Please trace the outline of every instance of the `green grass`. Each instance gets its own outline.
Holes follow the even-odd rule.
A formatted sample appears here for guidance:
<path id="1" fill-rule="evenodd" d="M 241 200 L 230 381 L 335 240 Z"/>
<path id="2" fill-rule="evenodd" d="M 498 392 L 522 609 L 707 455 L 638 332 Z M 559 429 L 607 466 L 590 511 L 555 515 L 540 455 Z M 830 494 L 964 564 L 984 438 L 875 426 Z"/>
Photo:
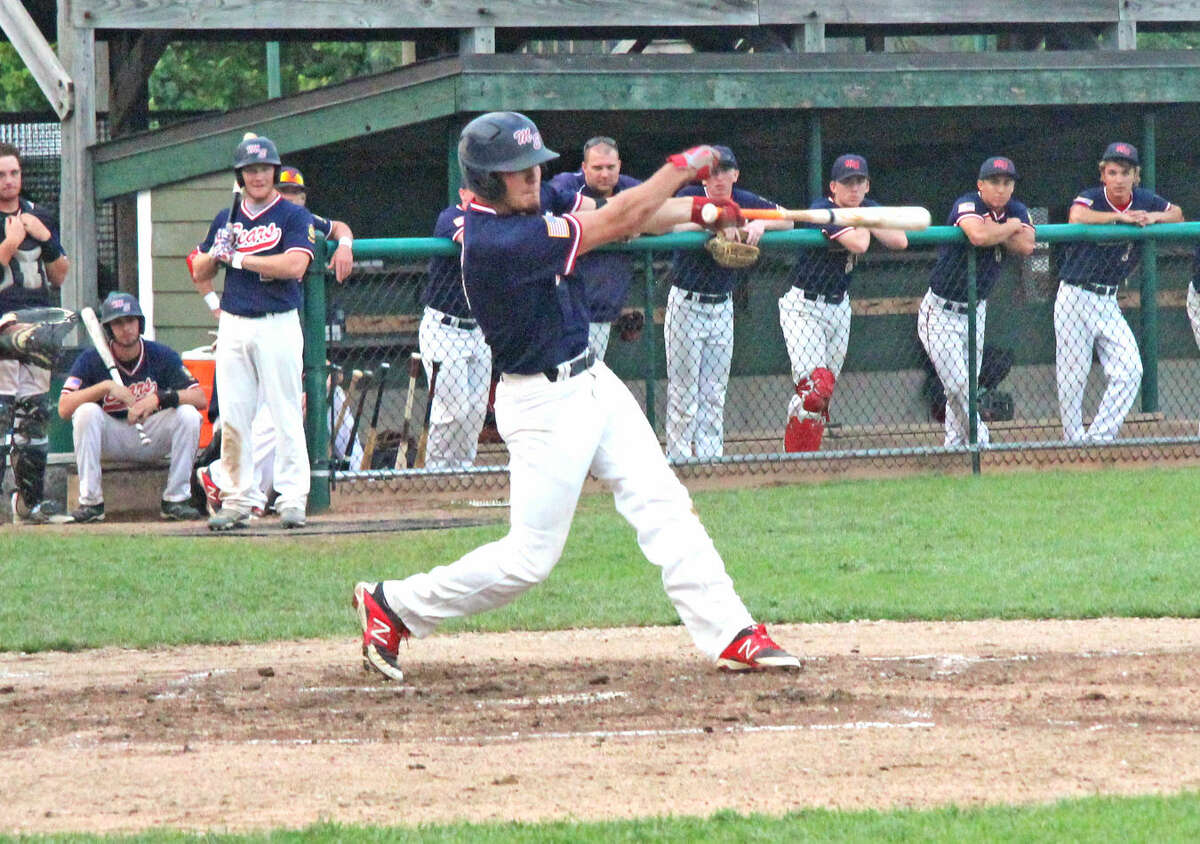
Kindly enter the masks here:
<path id="1" fill-rule="evenodd" d="M 329 842 L 424 842 L 428 844 L 497 844 L 501 842 L 583 844 L 621 842 L 943 842 L 950 844 L 1006 842 L 1106 842 L 1171 844 L 1196 841 L 1200 834 L 1200 800 L 1195 793 L 1168 797 L 1090 798 L 1029 807 L 946 808 L 931 811 L 855 812 L 812 809 L 777 817 L 720 812 L 709 818 L 665 818 L 588 824 L 568 822 L 545 823 L 432 825 L 409 828 L 365 828 L 326 823 L 296 831 L 277 831 L 263 835 L 192 835 L 176 832 L 157 832 L 128 837 L 70 836 L 4 838 L 0 841 L 77 842 L 111 840 L 154 843 L 191 841 L 325 844 Z"/>
<path id="2" fill-rule="evenodd" d="M 1200 566 L 1194 565 L 1200 530 L 1194 511 L 1196 475 L 1193 469 L 1148 469 L 858 481 L 700 494 L 695 503 L 743 597 L 756 617 L 769 622 L 835 621 L 861 618 L 926 619 L 1200 615 Z M 8 552 L 0 566 L 0 650 L 72 649 L 109 645 L 136 646 L 260 641 L 352 634 L 348 595 L 354 580 L 402 577 L 448 561 L 506 531 L 500 525 L 447 531 L 257 539 L 120 536 L 24 529 L 6 532 Z M 633 532 L 603 495 L 583 500 L 562 560 L 549 580 L 504 609 L 448 624 L 448 630 L 544 629 L 678 623 L 653 567 L 639 554 Z"/>

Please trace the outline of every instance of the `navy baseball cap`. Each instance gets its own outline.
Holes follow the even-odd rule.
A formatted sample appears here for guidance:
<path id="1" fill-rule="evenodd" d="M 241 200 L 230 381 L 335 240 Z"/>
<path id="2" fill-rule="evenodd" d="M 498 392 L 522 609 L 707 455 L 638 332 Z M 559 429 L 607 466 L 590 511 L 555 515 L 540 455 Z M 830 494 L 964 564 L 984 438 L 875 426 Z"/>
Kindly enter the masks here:
<path id="1" fill-rule="evenodd" d="M 1015 180 L 1018 176 L 1015 166 L 1011 160 L 1005 157 L 999 156 L 994 156 L 985 160 L 981 166 L 978 177 L 980 181 L 996 175 L 1009 176 Z"/>
<path id="2" fill-rule="evenodd" d="M 1101 161 L 1125 161 L 1130 163 L 1135 166 L 1140 166 L 1140 163 L 1137 148 L 1131 144 L 1124 142 L 1113 142 L 1108 145 L 1102 157 Z"/>
<path id="3" fill-rule="evenodd" d="M 869 178 L 868 166 L 865 157 L 853 154 L 846 154 L 837 158 L 834 162 L 831 169 L 831 180 L 838 182 L 857 176 Z"/>
<path id="4" fill-rule="evenodd" d="M 728 146 L 718 145 L 713 145 L 713 149 L 719 154 L 720 160 L 716 170 L 738 169 L 738 163 L 736 157 L 733 152 Z"/>

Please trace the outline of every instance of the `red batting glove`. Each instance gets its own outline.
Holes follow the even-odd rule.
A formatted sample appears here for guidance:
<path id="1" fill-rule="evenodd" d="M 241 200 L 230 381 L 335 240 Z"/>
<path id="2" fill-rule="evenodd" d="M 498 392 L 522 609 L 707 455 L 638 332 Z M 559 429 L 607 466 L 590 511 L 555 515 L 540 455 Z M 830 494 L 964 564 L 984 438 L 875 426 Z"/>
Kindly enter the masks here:
<path id="1" fill-rule="evenodd" d="M 678 169 L 696 169 L 696 178 L 701 179 L 709 178 L 711 168 L 717 165 L 720 159 L 719 155 L 710 145 L 700 145 L 670 156 L 666 160 Z"/>
<path id="2" fill-rule="evenodd" d="M 691 222 L 714 230 L 724 228 L 741 226 L 745 222 L 739 205 L 730 199 L 714 199 L 702 196 L 693 197 L 693 204 L 691 212 Z M 713 206 L 718 209 L 718 216 L 711 222 L 706 222 L 702 216 L 702 209 L 709 205 Z"/>

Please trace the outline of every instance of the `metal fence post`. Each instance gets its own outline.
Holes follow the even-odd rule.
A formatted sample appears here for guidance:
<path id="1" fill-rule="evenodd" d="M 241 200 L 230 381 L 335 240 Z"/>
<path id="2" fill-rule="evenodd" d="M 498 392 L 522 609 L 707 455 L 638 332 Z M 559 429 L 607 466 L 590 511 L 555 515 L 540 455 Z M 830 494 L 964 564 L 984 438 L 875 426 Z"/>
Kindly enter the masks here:
<path id="1" fill-rule="evenodd" d="M 643 340 L 646 410 L 646 415 L 652 429 L 655 428 L 656 371 L 655 362 L 656 352 L 654 338 L 655 329 L 654 312 L 654 293 L 655 285 L 653 269 L 653 252 L 646 252 L 644 259 L 644 283 L 645 291 Z"/>
<path id="2" fill-rule="evenodd" d="M 967 411 L 968 415 L 968 440 L 971 451 L 972 473 L 980 474 L 980 459 L 978 447 L 978 392 L 977 361 L 981 350 L 977 348 L 976 331 L 978 319 L 977 310 L 977 259 L 975 247 L 968 241 L 966 249 L 967 265 L 968 343 L 967 341 L 968 395 Z"/>
<path id="3" fill-rule="evenodd" d="M 1141 407 L 1143 412 L 1156 412 L 1159 408 L 1158 385 L 1159 337 L 1157 291 L 1158 287 L 1157 246 L 1156 241 L 1148 240 L 1142 244 L 1143 252 L 1143 265 L 1140 314 L 1141 320 L 1141 341 L 1140 346 L 1143 368 Z M 1154 112 L 1147 112 L 1144 117 L 1142 184 L 1150 190 L 1155 190 L 1156 172 L 1156 118 Z"/>
<path id="4" fill-rule="evenodd" d="M 320 239 L 314 246 L 314 255 L 304 280 L 303 290 L 302 323 L 304 337 L 303 360 L 304 389 L 306 396 L 305 433 L 310 465 L 310 489 L 308 506 L 310 513 L 327 510 L 331 503 L 329 482 L 330 464 L 328 453 L 330 436 L 325 382 L 327 349 L 325 332 L 326 320 L 326 265 L 328 258 L 328 244 Z"/>

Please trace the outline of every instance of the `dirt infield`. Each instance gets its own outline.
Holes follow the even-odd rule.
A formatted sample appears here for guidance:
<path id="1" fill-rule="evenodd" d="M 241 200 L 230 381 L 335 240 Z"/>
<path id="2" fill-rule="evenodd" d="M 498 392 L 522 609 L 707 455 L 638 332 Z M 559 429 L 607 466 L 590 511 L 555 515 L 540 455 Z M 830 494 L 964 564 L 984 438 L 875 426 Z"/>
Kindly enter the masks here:
<path id="1" fill-rule="evenodd" d="M 321 820 L 387 825 L 471 819 L 603 819 L 735 810 L 777 813 L 808 806 L 856 808 L 1033 802 L 1080 795 L 1161 793 L 1200 788 L 1200 620 L 1100 620 L 1075 622 L 877 623 L 778 626 L 775 638 L 806 657 L 804 672 L 727 676 L 708 667 L 679 628 L 433 636 L 401 652 L 409 681 L 391 685 L 361 671 L 353 638 L 247 646 L 0 656 L 0 832 L 144 830 L 153 827 L 236 830 L 302 826 Z"/>

